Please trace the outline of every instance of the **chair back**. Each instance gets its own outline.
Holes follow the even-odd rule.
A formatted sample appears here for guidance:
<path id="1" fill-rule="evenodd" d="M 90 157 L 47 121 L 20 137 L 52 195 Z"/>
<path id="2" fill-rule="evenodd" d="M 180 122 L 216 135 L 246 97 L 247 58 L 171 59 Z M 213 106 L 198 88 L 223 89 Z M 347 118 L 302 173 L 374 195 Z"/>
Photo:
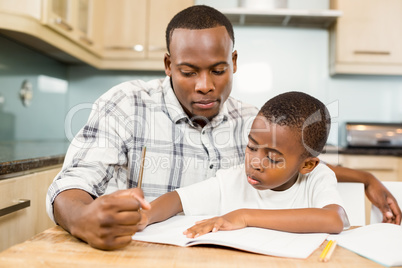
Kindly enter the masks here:
<path id="1" fill-rule="evenodd" d="M 365 216 L 365 198 L 364 183 L 338 182 L 337 185 L 338 190 L 344 203 L 344 208 L 348 216 L 349 220 L 351 226 L 364 226 L 366 221 Z"/>

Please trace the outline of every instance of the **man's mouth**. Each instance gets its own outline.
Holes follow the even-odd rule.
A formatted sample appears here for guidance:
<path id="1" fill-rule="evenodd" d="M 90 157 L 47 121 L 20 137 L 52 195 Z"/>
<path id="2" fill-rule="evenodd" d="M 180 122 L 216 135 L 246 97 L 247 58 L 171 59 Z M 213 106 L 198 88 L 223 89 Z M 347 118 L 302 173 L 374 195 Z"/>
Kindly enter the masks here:
<path id="1" fill-rule="evenodd" d="M 202 109 L 208 109 L 212 108 L 216 105 L 217 101 L 218 100 L 202 100 L 194 102 L 194 104 L 197 108 Z"/>

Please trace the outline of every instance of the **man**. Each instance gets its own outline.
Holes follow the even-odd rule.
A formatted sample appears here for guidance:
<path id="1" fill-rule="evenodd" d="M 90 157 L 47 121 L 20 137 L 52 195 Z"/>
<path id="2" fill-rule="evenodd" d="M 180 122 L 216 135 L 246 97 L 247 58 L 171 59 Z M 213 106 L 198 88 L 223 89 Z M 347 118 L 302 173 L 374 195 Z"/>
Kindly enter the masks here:
<path id="1" fill-rule="evenodd" d="M 96 248 L 111 249 L 123 247 L 130 243 L 132 235 L 138 230 L 137 224 L 141 218 L 139 208 L 149 208 L 149 204 L 142 198 L 142 192 L 136 188 L 142 147 L 147 147 L 142 188 L 146 199 L 150 201 L 159 196 L 174 189 L 201 181 L 213 176 L 218 169 L 243 163 L 248 131 L 258 110 L 230 97 L 233 75 L 237 68 L 237 51 L 233 50 L 234 40 L 232 25 L 223 14 L 212 8 L 204 6 L 193 6 L 177 14 L 168 25 L 166 35 L 168 53 L 164 57 L 166 78 L 149 82 L 131 81 L 115 86 L 96 101 L 87 123 L 77 135 L 68 150 L 63 168 L 48 190 L 47 205 L 49 216 L 70 233 Z M 341 181 L 360 181 L 365 183 L 367 196 L 381 208 L 388 222 L 400 222 L 401 211 L 392 196 L 373 175 L 336 167 L 335 171 Z"/>

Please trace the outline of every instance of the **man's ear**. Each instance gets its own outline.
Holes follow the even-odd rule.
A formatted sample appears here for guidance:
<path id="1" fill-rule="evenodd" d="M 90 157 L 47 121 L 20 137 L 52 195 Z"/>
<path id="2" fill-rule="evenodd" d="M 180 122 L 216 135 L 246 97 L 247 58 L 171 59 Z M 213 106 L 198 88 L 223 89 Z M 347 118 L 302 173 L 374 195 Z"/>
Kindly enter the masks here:
<path id="1" fill-rule="evenodd" d="M 236 49 L 232 54 L 233 71 L 233 73 L 236 73 L 237 69 L 237 59 L 238 55 Z"/>
<path id="2" fill-rule="evenodd" d="M 319 163 L 320 162 L 319 158 L 315 157 L 309 157 L 305 159 L 300 168 L 299 172 L 302 174 L 306 174 L 311 172 Z"/>
<path id="3" fill-rule="evenodd" d="M 171 57 L 167 52 L 164 57 L 165 74 L 170 77 L 171 77 Z"/>

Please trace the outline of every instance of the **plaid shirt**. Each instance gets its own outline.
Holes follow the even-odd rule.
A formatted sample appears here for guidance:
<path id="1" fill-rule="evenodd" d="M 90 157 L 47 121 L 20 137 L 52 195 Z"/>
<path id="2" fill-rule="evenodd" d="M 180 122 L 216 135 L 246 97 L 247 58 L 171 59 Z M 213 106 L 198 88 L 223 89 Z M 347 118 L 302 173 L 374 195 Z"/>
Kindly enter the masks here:
<path id="1" fill-rule="evenodd" d="M 76 136 L 69 147 L 63 167 L 49 188 L 47 196 L 47 212 L 53 220 L 53 201 L 60 192 L 70 189 L 81 189 L 96 197 L 122 189 L 136 187 L 139 170 L 142 146 L 146 146 L 146 151 L 142 187 L 146 199 L 150 201 L 167 192 L 213 177 L 218 169 L 231 167 L 243 163 L 247 137 L 253 120 L 258 111 L 255 107 L 243 103 L 232 98 L 227 100 L 218 114 L 202 128 L 194 124 L 183 110 L 170 85 L 170 77 L 146 82 L 138 80 L 122 83 L 109 90 L 94 103 L 89 120 Z"/>

